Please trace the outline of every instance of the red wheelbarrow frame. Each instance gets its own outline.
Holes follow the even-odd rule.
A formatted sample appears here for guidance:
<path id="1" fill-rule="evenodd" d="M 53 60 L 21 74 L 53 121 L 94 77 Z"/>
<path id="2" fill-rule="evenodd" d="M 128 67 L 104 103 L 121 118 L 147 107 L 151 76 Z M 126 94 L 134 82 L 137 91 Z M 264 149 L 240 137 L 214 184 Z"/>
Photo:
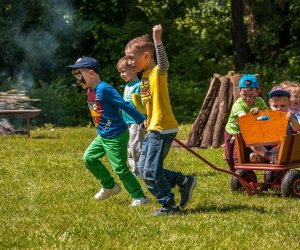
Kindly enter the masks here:
<path id="1" fill-rule="evenodd" d="M 248 170 L 280 171 L 284 175 L 289 169 L 300 168 L 300 134 L 292 135 L 286 135 L 286 133 L 288 122 L 286 118 L 286 113 L 275 111 L 261 111 L 256 115 L 248 114 L 242 117 L 238 118 L 238 122 L 241 134 L 235 136 L 235 143 L 237 151 L 238 160 L 238 164 L 235 165 L 235 169 Z M 280 144 L 280 150 L 278 156 L 278 160 L 276 164 L 264 163 L 250 163 L 246 154 L 246 147 L 257 145 L 269 145 Z M 204 158 L 196 152 L 177 139 L 175 139 L 175 142 L 187 150 L 215 170 L 224 173 L 229 174 L 237 179 L 248 195 L 254 195 L 263 191 L 266 183 L 251 183 L 236 172 L 219 168 Z M 260 119 L 260 117 L 267 117 L 268 119 L 264 120 Z M 300 178 L 299 180 L 299 186 L 300 184 Z"/>
<path id="2" fill-rule="evenodd" d="M 228 170 L 222 169 L 216 166 L 210 162 L 193 150 L 179 140 L 175 138 L 174 141 L 182 147 L 189 151 L 191 153 L 205 163 L 215 170 L 221 172 L 232 175 L 232 176 L 236 177 L 241 184 L 249 196 L 254 195 L 260 192 L 262 192 L 257 188 L 252 186 L 243 178 L 239 175 L 232 171 Z"/>

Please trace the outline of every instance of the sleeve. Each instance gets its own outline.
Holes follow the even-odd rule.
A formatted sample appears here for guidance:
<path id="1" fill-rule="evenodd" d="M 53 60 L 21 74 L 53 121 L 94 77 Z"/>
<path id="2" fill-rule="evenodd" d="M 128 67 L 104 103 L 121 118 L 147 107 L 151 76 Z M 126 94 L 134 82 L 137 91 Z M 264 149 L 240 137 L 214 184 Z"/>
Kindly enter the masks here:
<path id="1" fill-rule="evenodd" d="M 105 100 L 105 101 L 109 102 L 118 107 L 118 108 L 123 110 L 135 120 L 137 124 L 140 124 L 144 122 L 145 118 L 145 116 L 138 111 L 135 107 L 128 102 L 124 100 L 120 94 L 118 93 L 116 89 L 111 86 L 108 87 L 103 89 L 104 93 L 103 97 Z"/>
<path id="2" fill-rule="evenodd" d="M 259 98 L 259 105 L 258 109 L 261 110 L 269 110 L 269 108 L 265 102 L 260 96 Z"/>
<path id="3" fill-rule="evenodd" d="M 167 71 L 169 67 L 169 64 L 167 55 L 164 47 L 162 43 L 155 45 L 156 56 L 157 58 L 158 70 L 159 74 L 165 74 Z"/>
<path id="4" fill-rule="evenodd" d="M 233 104 L 232 109 L 232 113 L 234 116 L 238 116 L 242 114 L 246 114 L 246 112 L 241 102 L 240 103 L 240 99 L 239 99 Z"/>

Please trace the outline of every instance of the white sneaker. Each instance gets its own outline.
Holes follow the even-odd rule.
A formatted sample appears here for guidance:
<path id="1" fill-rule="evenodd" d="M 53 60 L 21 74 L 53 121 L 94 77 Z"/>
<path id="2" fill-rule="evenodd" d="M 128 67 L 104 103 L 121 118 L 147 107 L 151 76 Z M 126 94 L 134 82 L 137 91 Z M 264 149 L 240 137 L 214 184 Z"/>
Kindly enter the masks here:
<path id="1" fill-rule="evenodd" d="M 95 199 L 99 201 L 99 200 L 103 200 L 107 198 L 117 194 L 121 191 L 121 186 L 120 188 L 119 184 L 115 183 L 115 186 L 111 189 L 109 189 L 101 188 L 99 192 L 95 195 Z"/>
<path id="2" fill-rule="evenodd" d="M 145 196 L 142 197 L 138 199 L 134 199 L 131 203 L 130 206 L 133 207 L 142 206 L 140 205 L 147 204 L 149 202 L 148 198 Z"/>

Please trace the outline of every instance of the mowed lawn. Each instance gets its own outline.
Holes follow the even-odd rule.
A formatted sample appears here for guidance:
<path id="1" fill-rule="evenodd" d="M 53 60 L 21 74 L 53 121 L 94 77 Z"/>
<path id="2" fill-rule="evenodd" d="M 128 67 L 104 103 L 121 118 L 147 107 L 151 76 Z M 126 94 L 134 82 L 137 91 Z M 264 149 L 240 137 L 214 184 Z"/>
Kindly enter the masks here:
<path id="1" fill-rule="evenodd" d="M 182 214 L 155 218 L 147 215 L 159 206 L 143 184 L 142 185 L 151 202 L 143 207 L 133 208 L 129 206 L 131 199 L 124 189 L 116 196 L 101 202 L 94 201 L 94 195 L 101 187 L 85 167 L 82 161 L 82 154 L 96 134 L 94 128 L 46 128 L 32 131 L 32 139 L 19 135 L 0 137 L 0 183 L 1 187 L 0 204 L 0 249 L 300 249 L 300 208 L 298 199 L 282 199 L 280 192 L 270 191 L 251 197 L 243 193 L 233 194 L 230 190 L 230 175 L 215 171 L 185 150 L 177 147 L 172 148 L 165 162 L 166 167 L 183 173 L 197 175 L 198 181 L 192 201 Z M 226 168 L 223 149 L 197 150 L 201 155 L 219 167 Z M 181 126 L 178 138 L 186 141 L 190 125 Z M 175 190 L 177 201 L 179 201 L 178 189 Z M 106 157 L 103 161 L 109 166 Z"/>

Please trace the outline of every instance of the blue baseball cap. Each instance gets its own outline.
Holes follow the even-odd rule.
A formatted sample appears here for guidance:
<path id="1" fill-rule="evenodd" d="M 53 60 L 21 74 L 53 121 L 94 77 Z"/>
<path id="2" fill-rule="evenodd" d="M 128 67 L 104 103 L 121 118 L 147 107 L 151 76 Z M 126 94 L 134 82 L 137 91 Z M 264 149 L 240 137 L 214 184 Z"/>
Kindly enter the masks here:
<path id="1" fill-rule="evenodd" d="M 242 76 L 239 81 L 239 88 L 259 88 L 259 83 L 257 79 L 254 75 L 250 74 L 246 74 Z"/>
<path id="2" fill-rule="evenodd" d="M 278 97 L 285 96 L 289 98 L 290 98 L 290 94 L 289 91 L 288 91 L 285 89 L 281 87 L 274 87 L 269 93 L 269 98 L 271 98 L 276 96 Z"/>
<path id="3" fill-rule="evenodd" d="M 66 66 L 66 69 L 71 69 L 86 68 L 94 70 L 96 73 L 100 74 L 100 68 L 99 63 L 95 59 L 91 57 L 87 57 L 83 56 L 83 57 L 77 59 L 75 63 L 71 65 Z"/>

